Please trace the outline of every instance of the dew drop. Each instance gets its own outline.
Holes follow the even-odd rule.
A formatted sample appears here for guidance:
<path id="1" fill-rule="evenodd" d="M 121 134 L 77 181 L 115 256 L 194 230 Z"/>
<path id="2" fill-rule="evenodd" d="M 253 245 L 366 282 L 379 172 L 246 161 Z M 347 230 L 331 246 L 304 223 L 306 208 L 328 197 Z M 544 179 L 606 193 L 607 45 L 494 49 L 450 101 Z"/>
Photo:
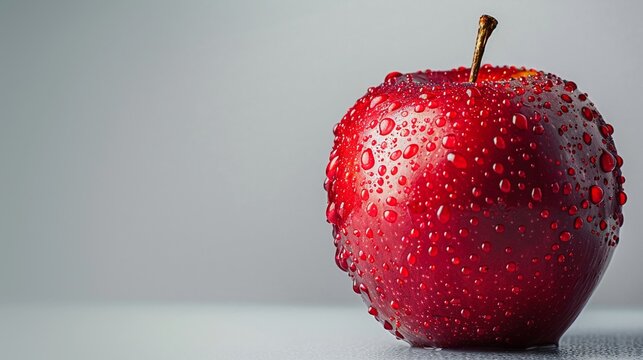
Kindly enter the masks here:
<path id="1" fill-rule="evenodd" d="M 517 266 L 515 262 L 508 262 L 506 265 L 506 270 L 509 272 L 515 272 L 517 270 Z"/>
<path id="2" fill-rule="evenodd" d="M 388 97 L 385 95 L 379 95 L 374 97 L 373 97 L 371 101 L 369 106 L 371 109 L 373 108 L 385 100 Z"/>
<path id="3" fill-rule="evenodd" d="M 577 230 L 581 228 L 583 224 L 583 222 L 582 218 L 579 217 L 576 217 L 575 221 L 574 219 L 574 229 L 576 229 Z"/>
<path id="4" fill-rule="evenodd" d="M 375 162 L 372 150 L 370 148 L 365 150 L 364 150 L 361 157 L 361 163 L 362 167 L 364 170 L 368 170 L 372 168 L 373 167 Z"/>
<path id="5" fill-rule="evenodd" d="M 592 203 L 597 204 L 601 202 L 603 198 L 604 192 L 602 188 L 596 185 L 592 185 L 590 188 L 590 199 Z"/>
<path id="6" fill-rule="evenodd" d="M 339 157 L 338 155 L 337 155 L 333 157 L 329 162 L 326 169 L 326 174 L 328 178 L 331 178 L 335 175 L 338 163 Z"/>
<path id="7" fill-rule="evenodd" d="M 511 190 L 511 184 L 509 180 L 505 178 L 500 181 L 499 186 L 500 190 L 505 193 L 509 193 Z"/>
<path id="8" fill-rule="evenodd" d="M 528 122 L 526 116 L 522 114 L 518 113 L 513 116 L 512 123 L 518 128 L 522 130 L 527 130 L 528 126 Z"/>
<path id="9" fill-rule="evenodd" d="M 451 163 L 457 168 L 459 169 L 463 169 L 467 168 L 467 160 L 461 155 L 457 153 L 450 153 L 448 154 L 447 155 L 447 160 Z"/>
<path id="10" fill-rule="evenodd" d="M 517 295 L 521 292 L 521 288 L 517 286 L 513 286 L 511 290 L 515 295 Z"/>
<path id="11" fill-rule="evenodd" d="M 593 118 L 592 111 L 587 107 L 582 107 L 581 111 L 583 116 L 586 120 L 591 121 Z"/>
<path id="12" fill-rule="evenodd" d="M 330 223 L 336 223 L 337 219 L 337 214 L 336 207 L 334 202 L 330 202 L 327 207 L 326 212 L 327 221 Z"/>
<path id="13" fill-rule="evenodd" d="M 616 164 L 615 158 L 609 153 L 607 151 L 603 151 L 601 155 L 599 160 L 601 169 L 605 172 L 610 172 L 615 168 Z"/>
<path id="14" fill-rule="evenodd" d="M 437 246 L 430 246 L 428 249 L 428 251 L 429 255 L 433 257 L 437 256 L 438 252 L 438 250 Z"/>
<path id="15" fill-rule="evenodd" d="M 393 119 L 389 118 L 383 118 L 379 125 L 379 130 L 381 135 L 386 135 L 392 132 L 392 131 L 395 127 L 395 123 Z"/>
<path id="16" fill-rule="evenodd" d="M 401 73 L 396 71 L 393 71 L 386 75 L 385 80 L 385 82 L 389 81 L 398 77 L 404 74 Z"/>
<path id="17" fill-rule="evenodd" d="M 437 216 L 439 221 L 444 224 L 448 222 L 450 218 L 450 208 L 444 205 L 442 205 L 438 208 L 437 212 Z"/>
<path id="18" fill-rule="evenodd" d="M 463 318 L 467 319 L 471 316 L 471 312 L 470 310 L 465 308 L 466 309 L 462 309 L 460 313 Z"/>
<path id="19" fill-rule="evenodd" d="M 394 223 L 397 219 L 398 213 L 392 210 L 385 210 L 383 214 L 385 220 L 391 223 Z"/>
<path id="20" fill-rule="evenodd" d="M 623 205 L 627 202 L 627 196 L 625 192 L 621 191 L 619 191 L 617 195 L 618 204 Z"/>
<path id="21" fill-rule="evenodd" d="M 504 139 L 502 137 L 498 136 L 497 136 L 493 138 L 493 142 L 496 147 L 500 149 L 504 149 L 506 148 L 506 144 Z"/>
<path id="22" fill-rule="evenodd" d="M 450 149 L 455 147 L 456 145 L 456 139 L 454 135 L 447 135 L 442 138 L 442 144 L 445 148 Z"/>
<path id="23" fill-rule="evenodd" d="M 419 150 L 419 146 L 415 144 L 409 144 L 405 149 L 403 153 L 403 157 L 406 159 L 408 159 L 412 157 L 417 154 L 418 150 Z"/>
<path id="24" fill-rule="evenodd" d="M 374 202 L 369 202 L 366 207 L 367 213 L 369 216 L 374 217 L 377 215 L 378 211 L 376 204 L 372 203 Z"/>
<path id="25" fill-rule="evenodd" d="M 400 271 L 400 275 L 404 276 L 402 277 L 407 277 L 409 276 L 409 272 L 407 268 L 404 266 L 400 266 L 399 273 Z"/>
<path id="26" fill-rule="evenodd" d="M 532 191 L 531 195 L 533 200 L 536 201 L 541 201 L 542 199 L 542 190 L 538 187 L 536 187 L 532 189 Z"/>
<path id="27" fill-rule="evenodd" d="M 567 231 L 560 232 L 559 239 L 564 242 L 568 242 L 571 238 L 571 233 Z"/>

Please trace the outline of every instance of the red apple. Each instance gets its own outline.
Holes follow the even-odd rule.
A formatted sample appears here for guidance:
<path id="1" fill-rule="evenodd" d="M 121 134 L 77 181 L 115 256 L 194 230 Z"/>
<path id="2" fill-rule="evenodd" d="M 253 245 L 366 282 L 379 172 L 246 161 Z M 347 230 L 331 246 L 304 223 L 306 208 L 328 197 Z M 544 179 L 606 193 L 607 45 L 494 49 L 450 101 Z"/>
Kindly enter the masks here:
<path id="1" fill-rule="evenodd" d="M 602 276 L 619 240 L 619 228 L 623 224 L 622 207 L 626 200 L 620 168 L 622 164 L 611 137 L 614 128 L 604 120 L 586 94 L 579 91 L 575 83 L 546 72 L 506 66 L 485 66 L 469 81 L 474 72 L 465 67 L 446 71 L 422 71 L 408 74 L 390 73 L 382 84 L 367 91 L 334 128 L 335 139 L 326 173 L 325 189 L 328 193 L 327 219 L 334 227 L 337 265 L 353 279 L 353 289 L 365 300 L 369 311 L 387 330 L 415 346 L 448 347 L 528 347 L 555 344 L 579 313 Z"/>

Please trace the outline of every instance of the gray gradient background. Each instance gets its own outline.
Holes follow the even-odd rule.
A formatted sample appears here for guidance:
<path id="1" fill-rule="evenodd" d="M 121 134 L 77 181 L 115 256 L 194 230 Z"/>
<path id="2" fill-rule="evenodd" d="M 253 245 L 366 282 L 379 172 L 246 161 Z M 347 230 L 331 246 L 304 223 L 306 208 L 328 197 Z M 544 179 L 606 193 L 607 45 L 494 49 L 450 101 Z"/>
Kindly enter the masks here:
<path id="1" fill-rule="evenodd" d="M 643 245 L 635 230 L 643 209 L 640 201 L 643 176 L 641 100 L 643 35 L 641 2 L 611 1 L 341 1 L 332 2 L 260 1 L 112 1 L 0 1 L 0 301 L 193 301 L 357 303 L 348 278 L 334 266 L 331 232 L 324 218 L 323 173 L 332 141 L 331 127 L 369 86 L 378 84 L 389 71 L 449 68 L 470 63 L 478 15 L 487 11 L 501 21 L 489 44 L 484 61 L 499 64 L 517 64 L 544 69 L 576 82 L 615 127 L 615 141 L 625 163 L 627 202 L 622 239 L 607 274 L 591 301 L 609 305 L 643 305 Z"/>

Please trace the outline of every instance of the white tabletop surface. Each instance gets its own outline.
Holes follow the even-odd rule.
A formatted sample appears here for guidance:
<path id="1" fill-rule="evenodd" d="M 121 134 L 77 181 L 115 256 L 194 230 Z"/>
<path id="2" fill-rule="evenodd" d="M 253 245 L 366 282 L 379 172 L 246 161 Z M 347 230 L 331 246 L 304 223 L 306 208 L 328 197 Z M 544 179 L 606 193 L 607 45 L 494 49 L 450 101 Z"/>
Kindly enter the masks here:
<path id="1" fill-rule="evenodd" d="M 67 360 L 134 359 L 211 359 L 215 360 L 236 359 L 433 359 L 643 359 L 643 310 L 586 309 L 563 338 L 558 350 L 519 352 L 474 352 L 410 348 L 406 343 L 395 340 L 360 307 L 199 305 L 138 305 L 0 305 L 0 359 L 63 359 Z"/>

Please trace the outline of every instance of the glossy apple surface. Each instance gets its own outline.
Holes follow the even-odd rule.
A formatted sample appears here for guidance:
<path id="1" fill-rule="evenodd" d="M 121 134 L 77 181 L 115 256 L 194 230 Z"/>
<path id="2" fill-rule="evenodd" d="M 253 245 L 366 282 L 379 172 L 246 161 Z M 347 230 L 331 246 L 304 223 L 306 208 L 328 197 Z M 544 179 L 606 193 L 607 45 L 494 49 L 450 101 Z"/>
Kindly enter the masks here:
<path id="1" fill-rule="evenodd" d="M 446 71 L 424 71 L 410 74 L 390 73 L 382 84 L 369 90 L 347 113 L 334 129 L 335 139 L 327 168 L 325 187 L 328 193 L 327 218 L 334 228 L 337 265 L 352 277 L 355 290 L 386 329 L 415 346 L 450 347 L 526 347 L 555 344 L 580 312 L 602 276 L 618 241 L 623 218 L 621 209 L 626 200 L 620 167 L 622 163 L 611 138 L 613 128 L 604 121 L 592 102 L 571 82 L 543 72 L 518 68 L 482 66 L 476 83 L 467 82 L 470 69 L 462 68 Z"/>

